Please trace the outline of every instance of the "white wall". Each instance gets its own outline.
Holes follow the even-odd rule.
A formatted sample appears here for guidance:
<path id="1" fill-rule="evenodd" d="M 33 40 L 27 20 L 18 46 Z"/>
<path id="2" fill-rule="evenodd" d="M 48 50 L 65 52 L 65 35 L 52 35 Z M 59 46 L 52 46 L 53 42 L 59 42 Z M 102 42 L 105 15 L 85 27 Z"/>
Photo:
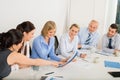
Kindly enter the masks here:
<path id="1" fill-rule="evenodd" d="M 107 0 L 108 5 L 107 6 L 106 19 L 106 30 L 113 22 L 114 24 L 116 20 L 117 8 L 117 4 L 118 0 Z"/>
<path id="2" fill-rule="evenodd" d="M 89 23 L 91 19 L 95 19 L 99 21 L 99 31 L 102 35 L 107 32 L 106 31 L 108 27 L 111 23 L 115 22 L 116 10 L 117 0 L 0 0 L 0 32 L 6 31 L 10 29 L 10 28 L 14 28 L 20 23 L 28 20 L 32 22 L 33 22 L 36 27 L 36 35 L 38 35 L 40 33 L 41 29 L 45 23 L 46 21 L 51 20 L 55 21 L 57 26 L 57 33 L 56 33 L 59 37 L 72 23 L 76 23 L 80 25 L 80 27 L 88 26 L 88 22 Z"/>
<path id="3" fill-rule="evenodd" d="M 100 35 L 99 47 L 99 49 L 101 45 L 101 41 L 103 34 L 107 33 L 108 29 L 108 28 L 110 25 L 111 24 L 115 22 L 116 14 L 117 4 L 117 0 L 70 0 L 70 15 L 69 13 L 70 18 L 69 25 L 73 24 L 74 23 L 80 24 L 78 25 L 81 27 L 87 27 L 90 21 L 93 19 L 97 20 L 99 23 L 98 32 L 99 32 L 101 36 Z"/>
<path id="4" fill-rule="evenodd" d="M 106 34 L 106 31 L 110 24 L 115 22 L 116 12 L 117 4 L 117 0 L 71 0 L 70 15 L 70 25 L 74 23 L 80 24 L 78 25 L 81 27 L 87 27 L 89 22 L 93 19 L 97 20 L 99 22 L 99 26 L 98 30 L 102 36 L 105 32 Z"/>
<path id="5" fill-rule="evenodd" d="M 87 26 L 89 21 L 92 19 L 93 19 L 94 15 L 94 0 L 71 0 L 70 14 L 70 24 L 76 23 L 79 24 L 80 28 L 82 26 Z"/>
<path id="6" fill-rule="evenodd" d="M 38 35 L 40 33 L 41 29 L 45 23 L 46 21 L 51 20 L 56 22 L 57 28 L 57 35 L 61 34 L 63 32 L 65 25 L 66 27 L 66 22 L 67 6 L 68 0 L 0 0 L 0 32 L 6 31 L 12 28 L 16 28 L 16 26 L 20 23 L 24 21 L 28 21 L 28 20 L 32 22 L 33 22 L 34 26 L 35 24 L 36 30 L 36 35 Z"/>

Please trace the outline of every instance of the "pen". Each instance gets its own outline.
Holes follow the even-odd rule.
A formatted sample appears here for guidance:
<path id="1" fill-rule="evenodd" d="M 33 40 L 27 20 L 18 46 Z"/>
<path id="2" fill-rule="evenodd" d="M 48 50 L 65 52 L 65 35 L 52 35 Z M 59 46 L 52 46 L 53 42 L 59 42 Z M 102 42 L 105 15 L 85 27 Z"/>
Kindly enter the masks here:
<path id="1" fill-rule="evenodd" d="M 63 78 L 63 76 L 55 76 L 53 77 Z"/>
<path id="2" fill-rule="evenodd" d="M 55 72 L 48 72 L 50 73 L 46 73 L 45 75 L 53 74 Z"/>

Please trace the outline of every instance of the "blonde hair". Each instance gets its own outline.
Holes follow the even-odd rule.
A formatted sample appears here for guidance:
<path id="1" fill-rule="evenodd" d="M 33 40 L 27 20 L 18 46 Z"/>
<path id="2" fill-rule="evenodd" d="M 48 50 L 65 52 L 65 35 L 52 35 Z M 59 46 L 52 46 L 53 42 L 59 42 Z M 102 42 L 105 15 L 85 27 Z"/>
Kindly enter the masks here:
<path id="1" fill-rule="evenodd" d="M 48 33 L 49 30 L 56 29 L 56 25 L 54 21 L 47 21 L 42 29 L 41 34 L 44 38 Z"/>
<path id="2" fill-rule="evenodd" d="M 97 24 L 98 26 L 99 22 L 95 20 L 91 20 L 90 23 L 90 24 L 93 23 Z"/>
<path id="3" fill-rule="evenodd" d="M 69 29 L 73 28 L 71 27 L 75 27 L 79 29 L 80 29 L 78 25 L 76 24 L 72 24 L 70 28 Z"/>

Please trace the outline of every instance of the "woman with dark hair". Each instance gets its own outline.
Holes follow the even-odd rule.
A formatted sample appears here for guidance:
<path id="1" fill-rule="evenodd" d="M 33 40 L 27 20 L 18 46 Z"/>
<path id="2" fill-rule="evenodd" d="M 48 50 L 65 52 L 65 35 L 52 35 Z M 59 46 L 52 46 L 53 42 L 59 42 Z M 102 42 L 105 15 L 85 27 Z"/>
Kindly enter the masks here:
<path id="1" fill-rule="evenodd" d="M 18 53 L 18 51 L 21 47 L 23 43 L 23 35 L 20 31 L 15 29 L 12 29 L 7 32 L 5 33 L 0 33 L 0 79 L 5 77 L 9 75 L 11 71 L 11 65 L 18 64 L 18 65 L 22 65 L 33 66 L 33 65 L 37 66 L 48 65 L 56 66 L 56 68 L 59 64 L 59 62 L 54 62 L 41 59 L 31 59 L 23 55 Z"/>
<path id="2" fill-rule="evenodd" d="M 31 53 L 31 49 L 29 43 L 29 41 L 33 38 L 35 30 L 35 28 L 33 24 L 33 23 L 30 22 L 30 21 L 27 21 L 23 22 L 21 24 L 17 25 L 16 29 L 20 30 L 23 34 L 23 45 L 19 51 L 21 53 L 27 56 L 28 57 L 30 57 Z"/>

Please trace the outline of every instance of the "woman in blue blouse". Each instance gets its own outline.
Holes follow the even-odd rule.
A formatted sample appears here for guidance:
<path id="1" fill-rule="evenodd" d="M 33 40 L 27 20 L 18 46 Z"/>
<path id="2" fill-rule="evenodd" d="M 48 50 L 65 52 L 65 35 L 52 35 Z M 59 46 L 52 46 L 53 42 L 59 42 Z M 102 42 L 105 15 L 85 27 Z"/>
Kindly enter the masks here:
<path id="1" fill-rule="evenodd" d="M 32 49 L 32 53 L 31 58 L 40 58 L 44 59 L 49 60 L 49 59 L 57 61 L 67 61 L 64 59 L 60 59 L 62 58 L 57 57 L 54 51 L 54 44 L 55 40 L 54 42 L 54 37 L 53 37 L 56 31 L 56 26 L 55 22 L 51 21 L 47 21 L 49 22 L 46 22 L 41 32 L 41 35 L 40 35 L 34 39 Z"/>

